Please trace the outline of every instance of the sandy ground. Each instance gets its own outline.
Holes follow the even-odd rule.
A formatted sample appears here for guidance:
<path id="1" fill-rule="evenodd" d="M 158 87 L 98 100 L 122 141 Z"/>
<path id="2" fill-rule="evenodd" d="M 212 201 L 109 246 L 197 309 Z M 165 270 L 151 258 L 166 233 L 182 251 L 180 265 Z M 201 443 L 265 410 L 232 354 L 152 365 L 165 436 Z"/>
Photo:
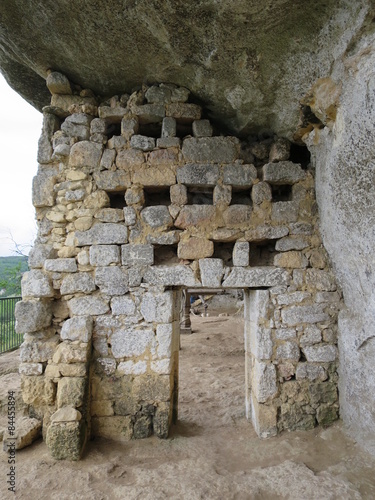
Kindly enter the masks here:
<path id="1" fill-rule="evenodd" d="M 0 498 L 55 499 L 59 500 L 72 499 L 123 499 L 128 500 L 189 499 L 304 499 L 375 499 L 375 462 L 346 436 L 341 422 L 327 429 L 317 429 L 307 432 L 285 433 L 275 438 L 260 440 L 244 417 L 244 374 L 243 325 L 240 320 L 230 317 L 193 317 L 193 335 L 183 335 L 180 356 L 180 389 L 179 422 L 167 440 L 152 438 L 121 444 L 99 439 L 90 442 L 83 460 L 79 462 L 59 462 L 51 459 L 44 443 L 40 441 L 18 452 L 16 466 L 17 494 L 7 493 L 6 476 L 8 469 L 6 453 L 0 454 Z M 0 370 L 4 359 L 0 355 Z"/>

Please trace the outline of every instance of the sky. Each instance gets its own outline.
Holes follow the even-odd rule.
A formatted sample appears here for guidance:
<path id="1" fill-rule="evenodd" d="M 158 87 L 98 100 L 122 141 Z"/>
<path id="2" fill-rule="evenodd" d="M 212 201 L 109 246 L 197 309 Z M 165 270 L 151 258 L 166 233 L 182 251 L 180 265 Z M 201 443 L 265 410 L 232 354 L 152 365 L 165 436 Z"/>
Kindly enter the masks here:
<path id="1" fill-rule="evenodd" d="M 32 187 L 32 179 L 37 173 L 37 145 L 42 125 L 42 114 L 34 108 L 9 87 L 2 75 L 0 74 L 0 188 L 0 256 L 16 255 L 16 249 L 12 239 L 28 254 L 36 235 L 35 210 L 31 203 Z"/>

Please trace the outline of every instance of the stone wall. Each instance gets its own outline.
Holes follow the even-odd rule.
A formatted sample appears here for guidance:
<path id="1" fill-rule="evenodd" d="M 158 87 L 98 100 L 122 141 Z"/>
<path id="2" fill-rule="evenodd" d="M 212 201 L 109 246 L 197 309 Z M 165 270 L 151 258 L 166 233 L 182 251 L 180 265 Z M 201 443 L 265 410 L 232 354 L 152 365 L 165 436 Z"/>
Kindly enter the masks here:
<path id="1" fill-rule="evenodd" d="M 39 170 L 32 186 L 39 231 L 29 262 L 31 270 L 22 279 L 23 301 L 16 305 L 17 331 L 26 335 L 21 350 L 22 391 L 33 415 L 43 420 L 43 433 L 54 457 L 78 459 L 88 436 L 101 436 L 120 440 L 147 437 L 153 433 L 166 438 L 171 424 L 177 417 L 180 294 L 182 288 L 238 288 L 246 290 L 245 327 L 247 413 L 260 436 L 274 435 L 281 430 L 305 429 L 332 422 L 338 415 L 337 374 L 337 318 L 341 300 L 319 233 L 313 170 L 292 160 L 289 141 L 273 136 L 248 142 L 222 135 L 203 117 L 201 107 L 189 101 L 189 90 L 162 84 L 106 100 L 98 98 L 89 90 L 73 87 L 63 75 L 51 73 L 46 82 L 52 94 L 51 106 L 44 108 L 44 122 L 38 152 Z"/>

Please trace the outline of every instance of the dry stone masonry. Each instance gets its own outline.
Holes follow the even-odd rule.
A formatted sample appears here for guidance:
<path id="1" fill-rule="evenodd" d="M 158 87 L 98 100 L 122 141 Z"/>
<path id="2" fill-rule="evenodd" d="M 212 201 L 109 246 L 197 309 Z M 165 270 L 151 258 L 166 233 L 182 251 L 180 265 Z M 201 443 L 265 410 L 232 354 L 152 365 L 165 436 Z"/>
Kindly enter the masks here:
<path id="1" fill-rule="evenodd" d="M 179 335 L 182 288 L 245 289 L 246 413 L 261 438 L 283 430 L 308 429 L 318 424 L 327 425 L 338 417 L 337 370 L 337 317 L 342 300 L 319 235 L 313 171 L 306 165 L 294 161 L 287 139 L 272 137 L 242 142 L 235 137 L 224 136 L 203 116 L 201 107 L 189 101 L 189 90 L 164 83 L 105 100 L 71 84 L 62 74 L 51 72 L 46 83 L 52 95 L 51 106 L 45 107 L 38 155 L 39 169 L 33 183 L 33 198 L 38 224 L 38 237 L 29 259 L 30 270 L 22 279 L 23 301 L 16 305 L 17 331 L 25 335 L 21 350 L 22 391 L 31 416 L 43 421 L 43 435 L 54 458 L 79 459 L 88 438 L 98 436 L 119 440 L 149 437 L 152 433 L 165 439 L 172 423 L 177 420 Z"/>

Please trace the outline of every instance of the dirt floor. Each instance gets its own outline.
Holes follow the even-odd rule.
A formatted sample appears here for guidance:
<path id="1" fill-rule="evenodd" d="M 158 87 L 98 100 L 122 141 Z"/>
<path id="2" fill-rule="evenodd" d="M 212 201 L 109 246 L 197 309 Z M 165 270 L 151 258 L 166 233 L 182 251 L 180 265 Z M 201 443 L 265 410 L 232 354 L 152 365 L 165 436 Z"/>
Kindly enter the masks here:
<path id="1" fill-rule="evenodd" d="M 375 462 L 346 436 L 341 422 L 327 429 L 317 429 L 307 432 L 285 433 L 275 438 L 260 441 L 244 415 L 244 375 L 243 322 L 235 317 L 193 317 L 193 335 L 182 335 L 182 348 L 180 352 L 180 388 L 179 421 L 168 440 L 152 438 L 121 444 L 99 439 L 90 442 L 83 460 L 79 462 L 59 462 L 51 459 L 44 443 L 40 441 L 17 453 L 16 471 L 17 495 L 7 493 L 6 476 L 8 469 L 6 453 L 0 453 L 0 498 L 54 499 L 59 500 L 72 499 L 138 499 L 142 500 L 175 499 L 239 499 L 320 499 L 375 499 Z M 5 359 L 0 356 L 0 370 Z M 9 364 L 14 356 L 7 355 Z"/>

